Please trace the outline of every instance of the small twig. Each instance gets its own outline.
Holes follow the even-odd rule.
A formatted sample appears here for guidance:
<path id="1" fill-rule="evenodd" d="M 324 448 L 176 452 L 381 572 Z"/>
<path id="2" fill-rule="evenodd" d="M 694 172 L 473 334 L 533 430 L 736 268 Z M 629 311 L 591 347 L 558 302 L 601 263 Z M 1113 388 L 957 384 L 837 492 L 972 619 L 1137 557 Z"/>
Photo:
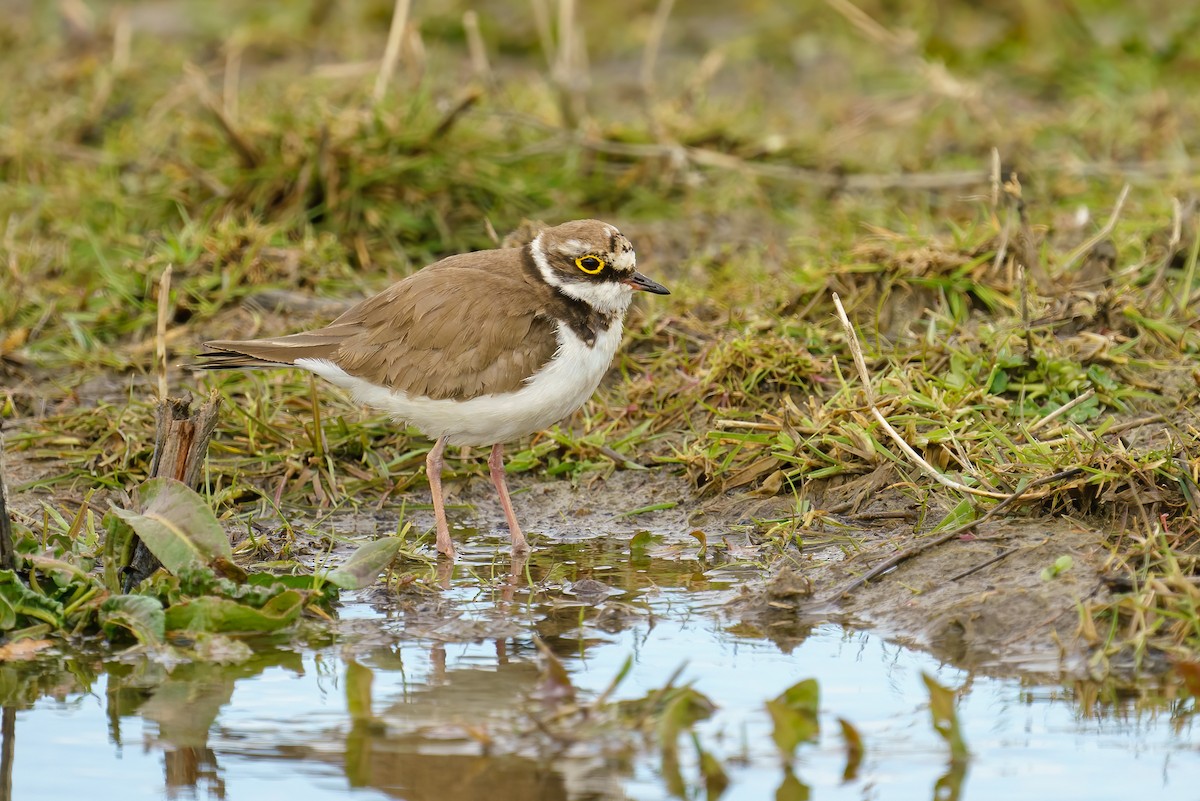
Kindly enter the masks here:
<path id="1" fill-rule="evenodd" d="M 10 519 L 7 506 L 7 498 L 4 477 L 3 457 L 4 453 L 2 421 L 0 421 L 0 569 L 11 570 L 14 565 L 14 546 Z"/>
<path id="2" fill-rule="evenodd" d="M 494 81 L 479 23 L 478 14 L 473 9 L 463 13 L 463 26 L 468 48 L 472 69 L 478 79 L 490 84 Z"/>
<path id="3" fill-rule="evenodd" d="M 1114 436 L 1133 429 L 1143 426 L 1166 421 L 1166 416 L 1162 414 L 1155 414 L 1123 423 L 1111 426 L 1103 432 L 1103 436 Z"/>
<path id="4" fill-rule="evenodd" d="M 1069 271 L 1077 261 L 1081 259 L 1097 245 L 1111 235 L 1118 221 L 1131 188 L 1130 184 L 1126 182 L 1120 192 L 1108 221 L 1097 233 L 1085 241 L 1072 251 L 1064 260 L 1060 268 L 1061 274 Z"/>
<path id="5" fill-rule="evenodd" d="M 1011 184 L 1002 180 L 1000 158 L 998 149 L 993 148 L 992 155 L 992 185 L 993 209 L 998 213 L 998 206 L 1001 196 L 1007 201 L 1020 202 L 1020 186 L 1015 177 Z M 1013 202 L 1006 202 L 1004 210 L 1004 220 L 999 241 L 993 263 L 993 271 L 998 274 L 1007 255 L 1013 227 Z"/>
<path id="6" fill-rule="evenodd" d="M 975 566 L 947 579 L 947 583 L 953 583 L 973 574 L 998 562 L 1017 552 L 1019 549 L 1015 548 L 1011 548 Z"/>
<path id="7" fill-rule="evenodd" d="M 1189 308 L 1192 302 L 1194 281 L 1200 249 L 1200 224 L 1196 228 L 1185 266 L 1183 280 L 1179 294 L 1176 298 L 1176 312 L 1184 312 Z"/>
<path id="8" fill-rule="evenodd" d="M 1027 427 L 1026 432 L 1032 434 L 1039 429 L 1047 425 L 1062 415 L 1094 397 L 1095 393 L 1095 389 L 1088 389 L 1087 391 L 1068 402 L 1062 405 L 1046 416 Z"/>
<path id="9" fill-rule="evenodd" d="M 156 422 L 155 443 L 149 471 L 150 478 L 163 476 L 175 479 L 194 489 L 199 485 L 209 446 L 217 422 L 220 403 L 220 394 L 214 389 L 206 401 L 193 413 L 191 396 L 181 399 L 160 398 L 155 409 Z M 112 569 L 124 573 L 123 585 L 127 592 L 156 570 L 160 563 L 140 539 L 134 537 L 127 561 L 123 564 L 113 564 Z"/>
<path id="10" fill-rule="evenodd" d="M 241 43 L 231 41 L 227 46 L 222 92 L 222 106 L 224 113 L 230 121 L 236 124 L 239 118 L 239 89 L 243 47 Z"/>
<path id="11" fill-rule="evenodd" d="M 556 53 L 556 60 L 552 70 L 556 78 L 562 85 L 567 86 L 571 84 L 574 78 L 574 68 L 576 64 L 575 15 L 575 0 L 558 0 L 558 41 Z"/>
<path id="12" fill-rule="evenodd" d="M 835 592 L 828 600 L 832 602 L 847 595 L 873 579 L 891 570 L 900 564 L 926 551 L 959 537 L 964 533 L 983 524 L 1003 511 L 1036 487 L 1073 477 L 1083 472 L 1082 468 L 1074 467 L 1031 482 L 1007 497 L 977 520 L 965 523 L 946 532 L 931 540 L 910 547 L 888 559 L 847 584 L 840 590 Z"/>
<path id="13" fill-rule="evenodd" d="M 743 172 L 761 177 L 810 185 L 820 188 L 850 191 L 875 191 L 889 189 L 952 189 L 976 186 L 988 182 L 987 171 L 979 170 L 933 173 L 843 175 L 838 173 L 792 167 L 787 165 L 747 161 L 735 155 L 707 149 L 666 144 L 628 143 L 594 139 L 578 139 L 578 145 L 593 151 L 636 158 L 671 159 L 683 159 L 699 166 Z"/>
<path id="14" fill-rule="evenodd" d="M 558 0 L 557 43 L 555 58 L 550 71 L 552 82 L 559 96 L 560 112 L 564 127 L 573 130 L 578 129 L 585 112 L 583 91 L 586 83 L 586 49 L 582 41 L 583 32 L 576 24 L 576 0 Z"/>
<path id="15" fill-rule="evenodd" d="M 1166 252 L 1150 285 L 1158 288 L 1162 287 L 1166 272 L 1174 258 L 1177 252 L 1182 239 L 1182 227 L 1183 209 L 1178 197 L 1172 197 L 1173 222 L 1171 235 L 1167 245 Z M 1176 301 L 1172 294 L 1172 302 Z"/>
<path id="16" fill-rule="evenodd" d="M 893 53 L 898 55 L 909 51 L 912 44 L 912 37 L 903 37 L 892 32 L 879 23 L 848 0 L 826 0 L 827 5 L 840 14 L 866 37 L 875 43 L 884 46 Z"/>
<path id="17" fill-rule="evenodd" d="M 127 8 L 120 7 L 113 13 L 113 44 L 112 67 L 115 72 L 120 73 L 125 71 L 129 66 L 131 59 L 132 25 L 130 19 L 130 14 Z"/>
<path id="18" fill-rule="evenodd" d="M 198 67 L 188 64 L 184 67 L 192 85 L 199 95 L 202 102 L 222 128 L 245 168 L 252 170 L 258 168 L 262 162 L 262 158 L 255 147 L 242 135 L 233 120 L 229 118 L 208 87 L 208 79 Z"/>
<path id="19" fill-rule="evenodd" d="M 856 368 L 872 413 L 883 429 L 897 446 L 919 469 L 944 486 L 966 494 L 1002 500 L 1011 496 L 979 489 L 963 484 L 947 477 L 929 463 L 915 451 L 891 425 L 878 407 L 874 389 L 871 383 L 857 335 L 847 316 L 838 294 L 833 292 L 833 300 L 848 341 Z"/>
<path id="20" fill-rule="evenodd" d="M 1001 236 L 997 246 L 996 254 L 993 261 L 993 271 L 998 274 L 1002 266 L 1007 255 L 1009 240 L 1011 235 L 1012 223 L 1012 214 L 1011 209 L 1007 209 L 1004 223 L 1001 232 Z"/>
<path id="21" fill-rule="evenodd" d="M 600 453 L 609 458 L 617 464 L 627 469 L 640 470 L 648 469 L 646 466 L 630 459 L 609 446 L 601 445 L 596 447 Z"/>
<path id="22" fill-rule="evenodd" d="M 1000 198 L 1002 180 L 1001 173 L 1002 168 L 1000 154 L 998 148 L 993 147 L 991 151 L 991 204 L 994 211 L 998 210 Z"/>
<path id="23" fill-rule="evenodd" d="M 157 319 L 155 343 L 158 378 L 159 400 L 165 402 L 168 392 L 167 365 L 167 322 L 170 310 L 170 290 L 173 265 L 168 264 L 160 277 L 157 308 Z"/>
<path id="24" fill-rule="evenodd" d="M 1027 268 L 1024 259 L 1017 264 L 1017 270 L 1019 285 L 1019 304 L 1026 349 L 1026 358 L 1031 360 L 1034 358 L 1035 346 L 1032 333 L 1031 314 L 1029 299 L 1029 277 Z"/>
<path id="25" fill-rule="evenodd" d="M 761 430 L 775 432 L 782 430 L 780 423 L 765 423 L 754 421 L 748 421 L 724 419 L 717 419 L 714 424 L 717 428 L 732 429 L 740 429 Z"/>
<path id="26" fill-rule="evenodd" d="M 471 87 L 445 115 L 434 130 L 430 138 L 436 140 L 443 138 L 466 113 L 480 100 L 482 93 L 478 87 Z"/>
<path id="27" fill-rule="evenodd" d="M 826 0 L 827 5 L 842 16 L 871 42 L 889 49 L 895 61 L 907 60 L 927 83 L 933 92 L 963 103 L 972 114 L 991 123 L 987 107 L 980 103 L 981 91 L 975 86 L 953 76 L 943 63 L 927 59 L 917 47 L 919 39 L 912 30 L 904 30 L 898 33 L 886 28 L 848 0 Z"/>
<path id="28" fill-rule="evenodd" d="M 890 520 L 910 520 L 915 519 L 916 513 L 911 510 L 903 509 L 905 510 L 895 510 L 865 513 L 850 515 L 848 519 L 857 523 L 868 523 L 873 521 Z"/>
<path id="29" fill-rule="evenodd" d="M 643 91 L 648 99 L 654 97 L 654 74 L 661 45 L 675 0 L 659 0 L 655 15 L 652 21 L 643 52 L 640 74 L 640 79 Z"/>
<path id="30" fill-rule="evenodd" d="M 377 75 L 373 93 L 373 101 L 378 105 L 386 94 L 392 76 L 399 58 L 411 4 L 411 0 L 395 0 L 393 15 L 383 58 Z"/>
<path id="31" fill-rule="evenodd" d="M 547 68 L 552 69 L 557 59 L 549 11 L 547 5 L 547 0 L 530 0 L 536 29 Z"/>

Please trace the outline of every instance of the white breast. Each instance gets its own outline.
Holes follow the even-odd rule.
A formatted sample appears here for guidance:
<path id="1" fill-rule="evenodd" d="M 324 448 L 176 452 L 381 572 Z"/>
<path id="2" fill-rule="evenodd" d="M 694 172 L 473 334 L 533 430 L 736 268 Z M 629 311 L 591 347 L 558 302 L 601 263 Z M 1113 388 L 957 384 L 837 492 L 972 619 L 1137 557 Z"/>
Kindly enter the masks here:
<path id="1" fill-rule="evenodd" d="M 567 325 L 560 323 L 557 329 L 558 349 L 552 359 L 514 393 L 486 395 L 462 401 L 416 397 L 382 387 L 348 374 L 333 362 L 321 359 L 299 359 L 295 365 L 310 371 L 349 391 L 356 401 L 388 413 L 397 419 L 408 422 L 432 439 L 446 435 L 450 444 L 480 446 L 510 441 L 546 428 L 580 408 L 594 392 L 610 365 L 622 337 L 622 322 L 616 318 L 607 330 L 597 335 L 594 345 L 589 348 Z"/>

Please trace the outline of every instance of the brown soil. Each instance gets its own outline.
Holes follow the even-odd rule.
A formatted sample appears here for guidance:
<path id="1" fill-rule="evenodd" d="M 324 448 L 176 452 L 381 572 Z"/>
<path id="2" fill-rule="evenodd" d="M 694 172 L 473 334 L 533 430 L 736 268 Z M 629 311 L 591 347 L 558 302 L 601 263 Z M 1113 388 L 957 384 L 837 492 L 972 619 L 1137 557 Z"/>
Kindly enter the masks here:
<path id="1" fill-rule="evenodd" d="M 931 549 L 840 599 L 838 593 L 852 579 L 896 553 L 922 541 L 913 523 L 851 532 L 865 538 L 851 556 L 834 547 L 803 554 L 793 550 L 781 561 L 773 544 L 754 544 L 752 518 L 769 516 L 779 502 L 742 494 L 699 500 L 684 479 L 663 471 L 618 471 L 583 479 L 579 484 L 523 477 L 513 478 L 514 503 L 534 542 L 564 542 L 597 537 L 626 538 L 644 529 L 658 535 L 680 556 L 693 557 L 700 546 L 689 532 L 703 530 L 715 552 L 712 558 L 763 560 L 762 581 L 745 587 L 742 596 L 728 606 L 728 614 L 757 627 L 774 640 L 800 639 L 811 624 L 831 620 L 875 631 L 890 639 L 927 650 L 953 664 L 990 673 L 1035 673 L 1074 678 L 1089 675 L 1088 643 L 1078 635 L 1080 604 L 1087 600 L 1104 600 L 1108 592 L 1101 578 L 1109 552 L 1102 531 L 1065 518 L 1009 518 L 983 524 L 970 535 Z M 473 509 L 450 515 L 454 521 L 503 537 L 504 523 L 491 485 L 483 478 L 452 488 L 450 501 L 472 505 Z M 897 491 L 875 492 L 869 510 L 894 512 L 913 503 Z M 1043 579 L 1043 571 L 1062 556 L 1071 556 L 1071 567 L 1053 578 Z M 680 504 L 673 509 L 631 516 L 620 512 L 669 501 Z M 432 513 L 419 512 L 413 517 L 418 526 L 432 526 Z M 935 522 L 945 510 L 928 509 L 925 518 Z M 836 488 L 829 488 L 827 502 L 841 497 Z"/>
<path id="2" fill-rule="evenodd" d="M 781 559 L 776 544 L 756 542 L 754 519 L 781 514 L 781 500 L 742 493 L 699 499 L 684 478 L 663 470 L 613 470 L 571 482 L 516 475 L 510 480 L 515 505 L 535 548 L 541 543 L 565 543 L 603 537 L 622 540 L 644 530 L 657 535 L 659 552 L 675 559 L 695 559 L 700 545 L 691 532 L 703 531 L 709 543 L 711 562 L 758 562 L 761 580 L 747 584 L 726 610 L 728 617 L 758 629 L 783 647 L 802 638 L 813 624 L 830 620 L 872 630 L 888 638 L 929 651 L 955 665 L 991 673 L 1036 673 L 1076 679 L 1089 675 L 1088 644 L 1079 634 L 1080 604 L 1088 599 L 1103 601 L 1108 593 L 1101 576 L 1109 553 L 1103 532 L 1070 519 L 1013 517 L 983 524 L 969 536 L 930 549 L 842 598 L 841 588 L 873 566 L 920 541 L 916 504 L 900 490 L 885 488 L 886 474 L 811 489 L 815 507 L 847 510 L 837 521 L 857 544 L 809 551 L 788 550 Z M 477 529 L 479 538 L 505 538 L 505 525 L 492 487 L 484 477 L 446 482 L 452 527 Z M 11 492 L 13 488 L 53 472 L 53 465 L 30 461 L 10 450 L 4 463 L 12 510 L 29 520 L 40 517 L 40 502 L 56 500 L 43 491 Z M 357 533 L 395 530 L 396 499 L 377 513 L 360 515 L 350 527 Z M 417 531 L 432 528 L 432 511 L 422 508 L 408 511 Z M 1043 571 L 1063 555 L 1072 557 L 1071 567 L 1053 579 L 1043 579 Z M 629 515 L 631 510 L 672 501 L 672 509 Z M 931 500 L 922 519 L 935 522 L 944 512 Z M 847 498 L 871 497 L 866 509 L 848 508 Z M 408 495 L 409 503 L 428 503 L 427 491 Z M 102 513 L 103 499 L 93 497 L 93 506 Z M 895 515 L 912 512 L 899 526 Z"/>

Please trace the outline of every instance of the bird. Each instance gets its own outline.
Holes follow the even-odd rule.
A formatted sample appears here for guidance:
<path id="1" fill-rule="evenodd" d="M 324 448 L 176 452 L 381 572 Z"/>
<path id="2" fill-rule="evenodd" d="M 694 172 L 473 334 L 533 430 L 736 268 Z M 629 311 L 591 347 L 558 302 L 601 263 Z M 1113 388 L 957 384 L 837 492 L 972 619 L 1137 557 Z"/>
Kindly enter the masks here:
<path id="1" fill-rule="evenodd" d="M 298 367 L 347 391 L 355 401 L 413 426 L 434 442 L 425 462 L 434 507 L 437 552 L 453 561 L 456 554 L 447 523 L 441 479 L 445 446 L 491 446 L 488 467 L 508 525 L 513 555 L 528 553 L 528 544 L 515 515 L 505 478 L 503 444 L 545 429 L 576 411 L 592 396 L 610 366 L 621 341 L 624 318 L 635 292 L 670 295 L 668 288 L 638 272 L 634 247 L 614 225 L 586 218 L 544 228 L 524 245 L 451 255 L 426 266 L 375 295 L 362 300 L 324 327 L 273 338 L 206 341 L 198 366 L 207 369 Z"/>

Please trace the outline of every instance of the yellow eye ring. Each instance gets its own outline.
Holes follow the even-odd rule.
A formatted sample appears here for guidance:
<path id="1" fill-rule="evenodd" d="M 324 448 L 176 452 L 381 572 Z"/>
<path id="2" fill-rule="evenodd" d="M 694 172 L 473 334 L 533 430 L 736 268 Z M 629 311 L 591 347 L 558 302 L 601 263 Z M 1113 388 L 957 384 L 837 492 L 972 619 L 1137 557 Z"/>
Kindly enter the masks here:
<path id="1" fill-rule="evenodd" d="M 600 272 L 607 266 L 605 260 L 593 255 L 588 255 L 576 259 L 575 263 L 578 268 L 585 273 L 591 275 L 595 275 Z"/>

